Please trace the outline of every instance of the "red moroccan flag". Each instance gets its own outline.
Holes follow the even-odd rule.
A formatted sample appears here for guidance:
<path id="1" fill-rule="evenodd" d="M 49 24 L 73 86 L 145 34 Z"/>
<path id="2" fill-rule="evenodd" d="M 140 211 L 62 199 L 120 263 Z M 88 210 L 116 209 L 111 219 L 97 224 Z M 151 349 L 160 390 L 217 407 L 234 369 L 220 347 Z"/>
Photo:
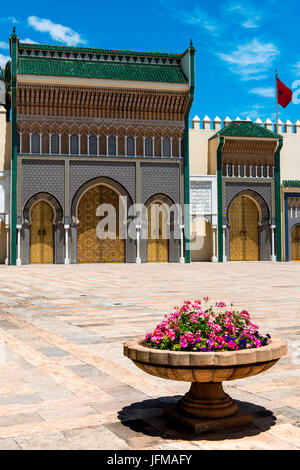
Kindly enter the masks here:
<path id="1" fill-rule="evenodd" d="M 279 104 L 284 108 L 292 101 L 293 95 L 292 90 L 290 89 L 282 82 L 277 78 L 277 99 Z"/>

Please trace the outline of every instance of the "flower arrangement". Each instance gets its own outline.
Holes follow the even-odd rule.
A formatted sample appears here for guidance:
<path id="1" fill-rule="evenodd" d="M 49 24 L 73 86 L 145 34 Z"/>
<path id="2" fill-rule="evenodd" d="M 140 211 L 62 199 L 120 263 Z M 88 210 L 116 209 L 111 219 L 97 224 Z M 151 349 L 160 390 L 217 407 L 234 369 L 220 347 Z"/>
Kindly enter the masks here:
<path id="1" fill-rule="evenodd" d="M 168 315 L 165 315 L 165 320 L 158 324 L 154 331 L 146 335 L 146 345 L 152 348 L 164 350 L 166 349 L 174 351 L 203 351 L 207 352 L 222 351 L 232 351 L 253 348 L 259 348 L 270 343 L 271 335 L 262 336 L 258 330 L 258 326 L 251 322 L 250 316 L 247 310 L 237 311 L 227 309 L 225 302 L 216 302 L 215 307 L 208 306 L 208 297 L 203 297 L 203 305 L 201 300 L 195 300 L 193 303 L 189 301 L 185 301 L 182 307 L 174 307 L 174 311 Z"/>

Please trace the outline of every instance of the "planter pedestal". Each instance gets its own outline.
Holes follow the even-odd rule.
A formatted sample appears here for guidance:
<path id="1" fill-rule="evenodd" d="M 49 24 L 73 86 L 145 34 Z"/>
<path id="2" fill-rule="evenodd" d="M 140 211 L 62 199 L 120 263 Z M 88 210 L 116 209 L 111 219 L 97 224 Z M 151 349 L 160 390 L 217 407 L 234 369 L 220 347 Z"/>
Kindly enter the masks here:
<path id="1" fill-rule="evenodd" d="M 190 382 L 191 386 L 189 392 L 175 405 L 164 410 L 165 416 L 177 425 L 188 428 L 196 433 L 219 431 L 226 429 L 240 428 L 251 424 L 253 419 L 251 415 L 239 410 L 237 405 L 223 389 L 222 382 L 226 380 L 234 380 L 256 375 L 266 371 L 276 364 L 279 359 L 287 353 L 287 343 L 279 339 L 273 339 L 270 344 L 256 349 L 220 352 L 194 352 L 159 350 L 150 348 L 145 345 L 145 339 L 140 339 L 127 341 L 124 345 L 124 354 L 133 361 L 136 366 L 145 372 L 154 376 L 170 380 Z"/>
<path id="2" fill-rule="evenodd" d="M 239 428 L 250 425 L 253 420 L 253 416 L 238 409 L 237 404 L 224 391 L 221 383 L 205 383 L 193 382 L 188 393 L 175 405 L 167 408 L 164 411 L 165 416 L 175 424 L 183 426 L 198 434 L 211 431 L 219 431 L 230 428 Z"/>
<path id="3" fill-rule="evenodd" d="M 175 405 L 164 410 L 164 414 L 168 420 L 178 427 L 179 426 L 183 427 L 195 433 L 196 434 L 200 434 L 208 432 L 213 432 L 222 431 L 227 429 L 231 429 L 231 430 L 235 428 L 239 429 L 252 424 L 253 419 L 252 415 L 246 413 L 239 409 L 234 415 L 224 418 L 208 419 L 210 418 L 194 418 L 187 415 L 183 415 L 178 409 Z"/>

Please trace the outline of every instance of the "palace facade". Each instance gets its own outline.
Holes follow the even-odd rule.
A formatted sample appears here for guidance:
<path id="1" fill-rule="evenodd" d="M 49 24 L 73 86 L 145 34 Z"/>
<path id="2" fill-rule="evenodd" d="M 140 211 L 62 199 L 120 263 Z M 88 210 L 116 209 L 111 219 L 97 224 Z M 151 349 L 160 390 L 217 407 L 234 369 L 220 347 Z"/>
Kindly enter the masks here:
<path id="1" fill-rule="evenodd" d="M 6 123 L 4 108 L 0 106 L 0 263 L 12 264 L 49 263 L 150 262 L 231 261 L 300 261 L 300 122 L 278 122 L 278 129 L 268 118 L 266 122 L 225 118 L 224 123 L 217 117 L 212 121 L 206 116 L 202 122 L 196 115 L 189 130 L 189 115 L 194 95 L 194 48 L 192 43 L 183 54 L 156 53 L 29 44 L 21 44 L 14 32 L 10 39 L 12 66 L 12 120 Z M 116 210 L 116 237 L 102 239 L 96 230 L 104 214 L 97 211 L 105 203 Z M 152 207 L 175 207 L 182 209 L 177 216 L 153 218 Z M 141 208 L 137 213 L 132 210 L 134 204 Z M 123 236 L 131 227 L 131 236 Z"/>
<path id="2" fill-rule="evenodd" d="M 11 37 L 11 50 L 15 100 L 15 107 L 12 111 L 12 166 L 11 183 L 12 187 L 10 215 L 11 235 L 10 263 L 14 264 L 47 263 L 138 262 L 179 262 L 185 248 L 182 244 L 183 237 L 175 238 L 171 222 L 170 240 L 163 239 L 162 217 L 157 222 L 151 220 L 151 206 L 165 204 L 170 207 L 175 204 L 183 208 L 188 196 L 189 175 L 188 170 L 188 122 L 194 87 L 194 49 L 192 44 L 183 54 L 156 53 L 27 44 L 20 43 L 14 33 Z M 99 239 L 96 229 L 100 219 L 96 212 L 100 204 L 110 204 L 115 208 L 117 223 L 115 239 Z M 140 204 L 147 208 L 148 216 L 136 224 L 136 237 L 122 237 L 133 218 L 129 208 L 134 204 Z M 125 217 L 120 219 L 120 198 L 124 207 Z M 156 229 L 159 237 L 145 237 L 142 233 L 151 234 Z M 150 226 L 158 222 L 158 227 Z"/>
<path id="3" fill-rule="evenodd" d="M 283 125 L 279 120 L 277 133 L 273 122 L 268 119 L 264 124 L 258 118 L 254 123 L 249 119 L 243 121 L 238 118 L 232 122 L 228 117 L 223 122 L 217 117 L 212 122 L 206 115 L 201 124 L 199 118 L 195 116 L 190 134 L 190 162 L 192 230 L 195 240 L 192 261 L 281 261 L 300 260 L 300 121 L 293 126 L 289 120 Z"/>

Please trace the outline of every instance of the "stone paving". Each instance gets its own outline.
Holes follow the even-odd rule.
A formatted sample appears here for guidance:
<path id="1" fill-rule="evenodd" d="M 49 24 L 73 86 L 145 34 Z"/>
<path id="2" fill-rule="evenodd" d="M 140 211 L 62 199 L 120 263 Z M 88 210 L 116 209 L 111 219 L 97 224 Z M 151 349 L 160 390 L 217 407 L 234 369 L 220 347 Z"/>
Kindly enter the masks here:
<path id="1" fill-rule="evenodd" d="M 300 449 L 300 335 L 300 263 L 220 263 L 122 265 L 118 264 L 72 265 L 36 265 L 16 267 L 0 266 L 0 449 L 156 449 L 182 450 L 199 449 Z M 254 421 L 251 427 L 239 431 L 197 436 L 169 426 L 161 415 L 163 407 L 178 400 L 190 387 L 187 383 L 168 381 L 147 375 L 138 369 L 122 354 L 123 342 L 151 331 L 163 316 L 185 300 L 200 298 L 207 294 L 212 302 L 223 300 L 248 309 L 262 332 L 288 339 L 289 354 L 266 373 L 241 380 L 224 383 L 224 389 L 239 403 L 240 407 L 254 415 Z"/>

